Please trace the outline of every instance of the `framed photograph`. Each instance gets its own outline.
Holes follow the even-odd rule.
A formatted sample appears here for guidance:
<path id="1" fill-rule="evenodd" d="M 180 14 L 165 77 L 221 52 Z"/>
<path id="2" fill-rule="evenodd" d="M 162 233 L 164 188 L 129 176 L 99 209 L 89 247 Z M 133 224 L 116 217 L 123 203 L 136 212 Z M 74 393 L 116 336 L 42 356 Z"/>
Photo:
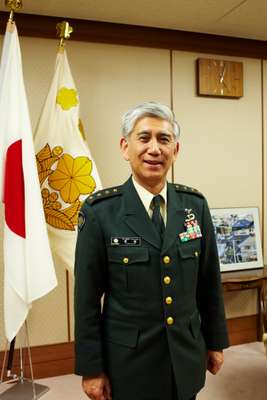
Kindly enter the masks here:
<path id="1" fill-rule="evenodd" d="M 249 208 L 238 208 L 210 209 L 211 214 L 216 236 L 221 272 L 225 272 L 249 269 L 263 268 L 263 263 L 260 233 L 259 215 L 258 208 L 251 207 Z"/>

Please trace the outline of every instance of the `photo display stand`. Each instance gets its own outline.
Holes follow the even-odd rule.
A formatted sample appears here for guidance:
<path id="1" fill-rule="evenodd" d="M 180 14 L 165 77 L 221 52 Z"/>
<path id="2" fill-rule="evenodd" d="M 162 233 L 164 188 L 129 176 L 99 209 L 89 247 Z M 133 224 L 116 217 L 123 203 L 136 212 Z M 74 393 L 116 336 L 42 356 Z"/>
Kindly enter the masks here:
<path id="1" fill-rule="evenodd" d="M 4 377 L 6 366 L 7 354 L 8 340 L 6 343 L 1 374 L 0 389 L 2 393 L 0 393 L 0 400 L 36 400 L 49 391 L 49 387 L 44 385 L 38 384 L 34 382 L 33 369 L 32 362 L 31 351 L 29 343 L 29 335 L 27 323 L 25 320 L 24 329 L 24 335 L 25 341 L 24 345 L 24 349 L 22 345 L 22 339 L 19 349 L 19 369 L 20 367 L 19 375 L 12 374 L 11 367 L 8 366 L 9 362 L 13 363 L 12 362 L 13 354 L 10 359 L 8 356 L 7 373 L 7 378 L 11 379 L 4 381 Z M 24 357 L 23 352 L 27 351 L 31 378 L 24 378 Z M 2 392 L 2 386 L 7 386 L 9 387 Z M 22 338 L 22 329 L 19 334 Z M 10 347 L 9 354 L 11 351 L 11 345 Z M 14 347 L 14 341 L 13 344 Z"/>

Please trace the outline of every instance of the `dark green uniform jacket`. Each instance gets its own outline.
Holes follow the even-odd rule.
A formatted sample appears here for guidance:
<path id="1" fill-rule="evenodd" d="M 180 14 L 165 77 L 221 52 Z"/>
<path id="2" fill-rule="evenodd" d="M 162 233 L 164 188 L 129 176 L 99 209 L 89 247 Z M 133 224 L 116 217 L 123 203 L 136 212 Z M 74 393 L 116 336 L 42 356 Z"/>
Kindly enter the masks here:
<path id="1" fill-rule="evenodd" d="M 80 218 L 80 228 L 76 249 L 75 278 L 75 344 L 76 358 L 75 373 L 84 376 L 106 372 L 111 381 L 113 400 L 170 400 L 172 396 L 172 376 L 174 376 L 179 400 L 188 400 L 203 387 L 205 380 L 207 349 L 218 350 L 228 347 L 228 342 L 221 289 L 219 268 L 214 230 L 206 200 L 200 193 L 187 187 L 168 183 L 167 194 L 168 198 L 167 223 L 163 244 L 138 195 L 130 178 L 125 184 L 116 188 L 106 189 L 91 196 L 85 201 Z M 192 209 L 200 227 L 202 238 L 182 242 L 179 236 L 185 229 L 185 209 Z M 102 313 L 100 297 L 105 293 Z"/>

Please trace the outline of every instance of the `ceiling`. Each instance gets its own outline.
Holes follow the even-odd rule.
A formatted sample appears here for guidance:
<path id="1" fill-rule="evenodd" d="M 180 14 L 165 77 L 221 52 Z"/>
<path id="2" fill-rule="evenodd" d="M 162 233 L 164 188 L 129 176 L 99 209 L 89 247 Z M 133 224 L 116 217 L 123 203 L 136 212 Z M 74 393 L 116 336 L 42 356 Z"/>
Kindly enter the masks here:
<path id="1" fill-rule="evenodd" d="M 132 1 L 122 0 L 43 0 L 23 0 L 23 7 L 22 12 L 32 14 L 36 14 L 54 16 L 59 16 L 69 18 L 78 18 L 99 21 L 137 25 L 215 34 L 263 40 L 267 40 L 267 0 L 221 0 L 136 0 Z M 5 6 L 5 0 L 0 0 L 0 11 L 8 10 Z"/>

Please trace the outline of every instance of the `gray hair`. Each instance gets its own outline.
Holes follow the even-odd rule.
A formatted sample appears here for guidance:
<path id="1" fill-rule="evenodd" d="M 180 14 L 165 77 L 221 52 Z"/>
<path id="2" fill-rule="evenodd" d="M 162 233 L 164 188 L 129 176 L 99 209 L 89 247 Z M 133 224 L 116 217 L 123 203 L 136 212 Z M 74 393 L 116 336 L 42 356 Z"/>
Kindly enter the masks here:
<path id="1" fill-rule="evenodd" d="M 174 112 L 167 106 L 163 104 L 156 102 L 146 102 L 135 106 L 130 109 L 123 115 L 122 120 L 122 134 L 125 139 L 130 135 L 139 119 L 146 117 L 152 117 L 157 118 L 168 121 L 171 124 L 174 136 L 176 141 L 178 141 L 180 134 L 180 128 L 176 120 Z"/>

